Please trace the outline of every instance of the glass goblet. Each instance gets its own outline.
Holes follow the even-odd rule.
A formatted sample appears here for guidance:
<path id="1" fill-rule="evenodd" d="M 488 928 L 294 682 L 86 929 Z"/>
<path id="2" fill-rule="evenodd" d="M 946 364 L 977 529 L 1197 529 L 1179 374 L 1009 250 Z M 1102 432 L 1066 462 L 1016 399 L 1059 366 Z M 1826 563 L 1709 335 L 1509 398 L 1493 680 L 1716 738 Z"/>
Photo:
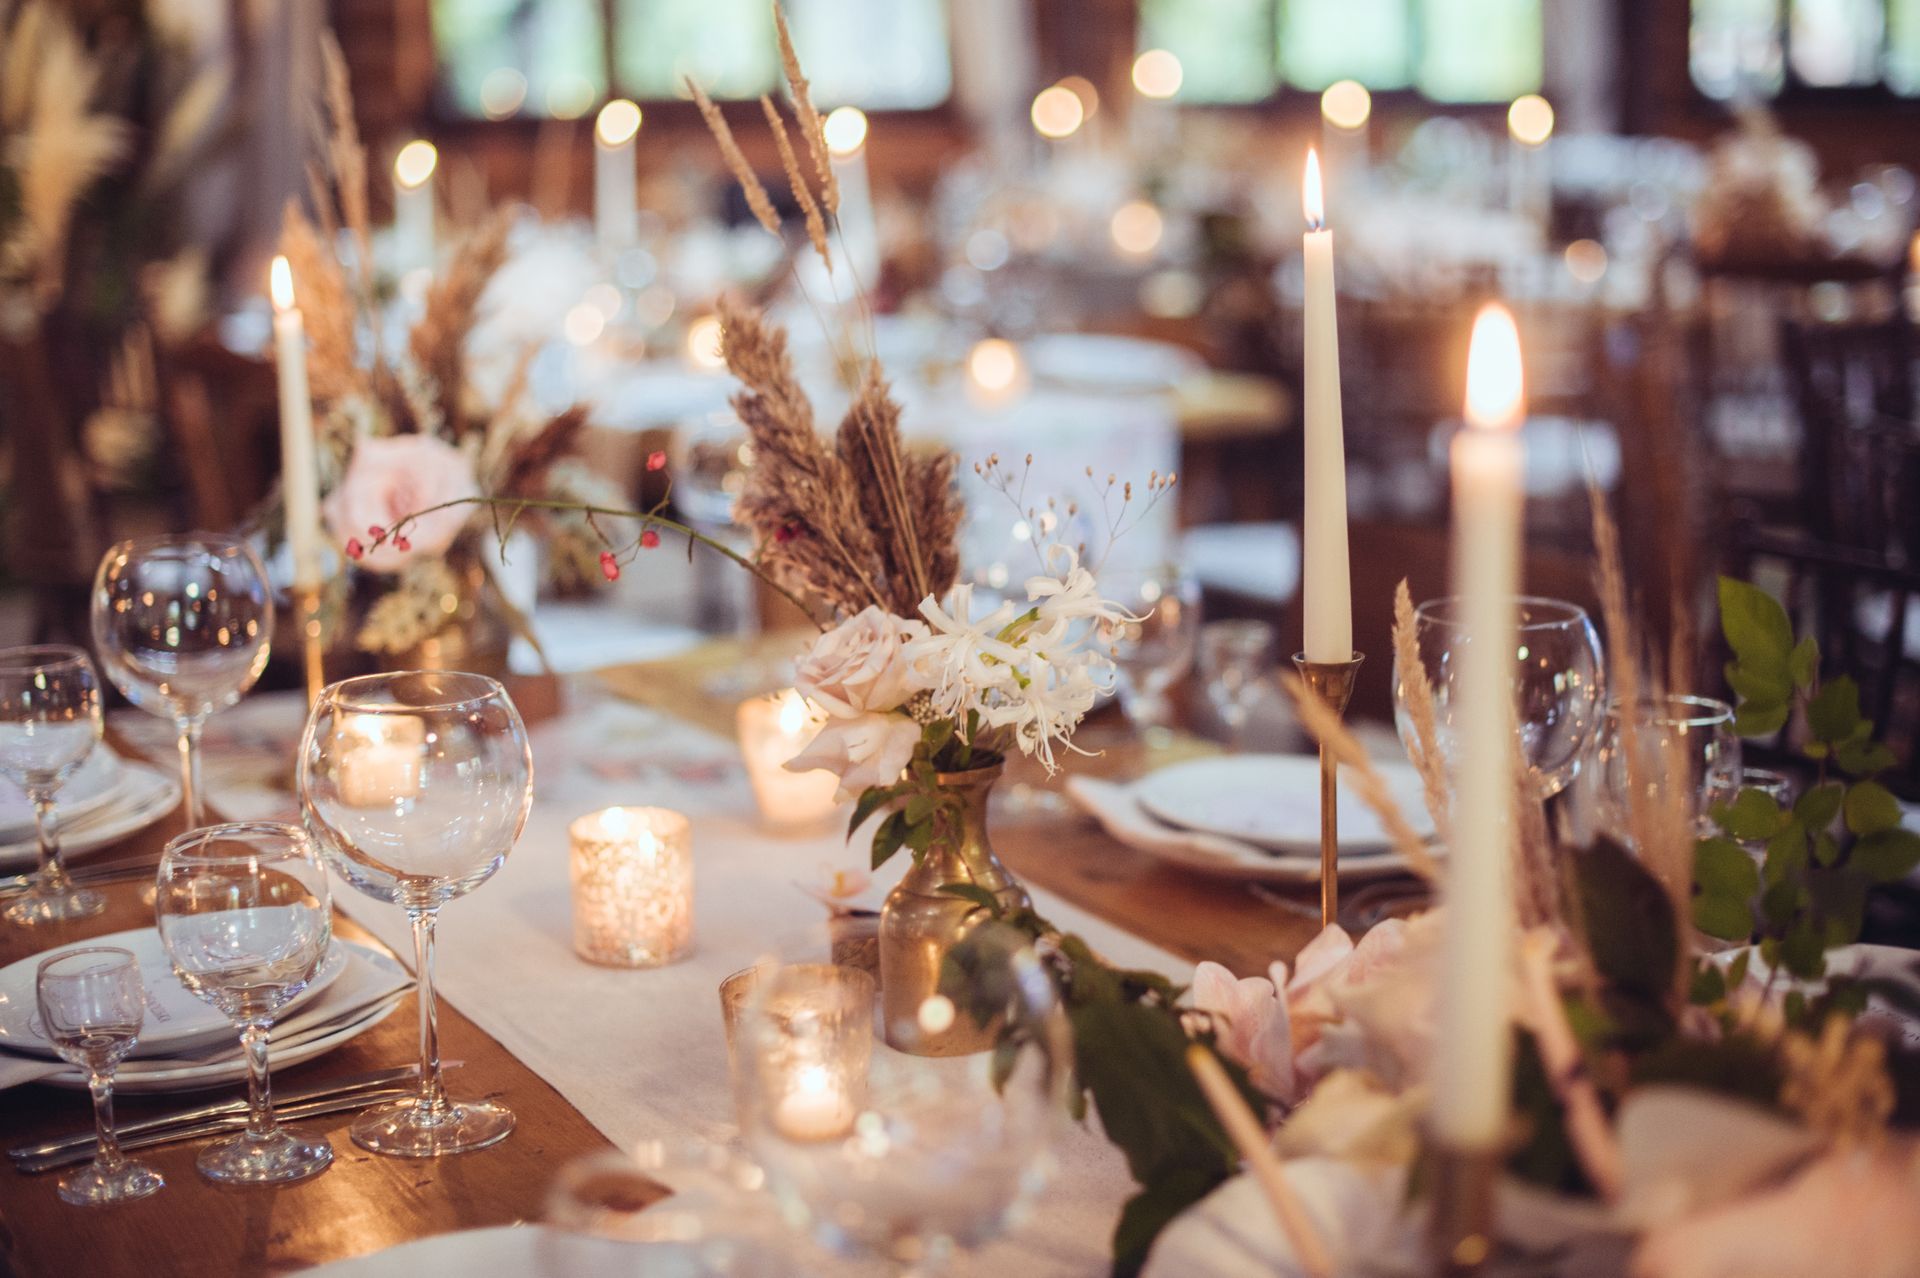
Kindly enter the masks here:
<path id="1" fill-rule="evenodd" d="M 275 1183 L 304 1179 L 326 1170 L 334 1151 L 324 1137 L 278 1127 L 272 1108 L 268 1059 L 270 1029 L 275 1015 L 306 988 L 326 955 L 331 939 L 331 899 L 327 874 L 305 832 L 295 825 L 262 822 L 225 824 L 191 830 L 169 841 L 158 868 L 155 913 L 161 941 L 183 986 L 227 1016 L 237 1028 L 248 1069 L 249 1122 L 244 1131 L 205 1147 L 196 1160 L 202 1176 L 222 1183 Z"/>
<path id="2" fill-rule="evenodd" d="M 1122 606 L 1135 620 L 1100 621 L 1099 640 L 1110 652 L 1117 667 L 1119 699 L 1128 720 L 1148 733 L 1165 728 L 1172 716 L 1167 693 L 1192 670 L 1200 627 L 1200 590 L 1197 582 L 1175 566 L 1101 576 L 1101 594 Z"/>
<path id="3" fill-rule="evenodd" d="M 1734 708 L 1727 703 L 1713 698 L 1671 694 L 1641 697 L 1635 719 L 1644 776 L 1640 782 L 1648 799 L 1657 802 L 1671 786 L 1685 791 L 1699 834 L 1713 833 L 1707 810 L 1714 797 L 1738 790 L 1741 773 L 1741 741 L 1734 728 Z M 1634 799 L 1620 705 L 1610 706 L 1595 758 L 1604 793 L 1604 814 L 1614 831 L 1624 834 L 1629 828 Z"/>
<path id="4" fill-rule="evenodd" d="M 0 650 L 0 774 L 21 787 L 33 806 L 38 842 L 39 866 L 26 893 L 7 908 L 4 918 L 16 924 L 31 925 L 91 917 L 106 908 L 103 895 L 74 887 L 63 865 L 56 798 L 61 785 L 94 751 L 102 734 L 99 682 L 92 661 L 82 649 L 61 645 L 41 645 Z"/>
<path id="5" fill-rule="evenodd" d="M 745 1140 L 789 1220 L 805 1225 L 816 1241 L 845 1255 L 880 1255 L 900 1264 L 937 1269 L 956 1252 L 985 1243 L 1020 1219 L 1052 1171 L 1051 1145 L 1064 1109 L 1072 1041 L 1049 974 L 1024 936 L 989 921 L 970 934 L 946 969 L 941 990 L 916 1009 L 913 1023 L 889 1027 L 889 1038 L 903 1050 L 865 1049 L 873 1038 L 871 982 L 863 1000 L 852 982 L 823 986 L 799 967 L 763 970 L 756 1005 L 743 1024 L 740 1118 Z M 994 1050 L 945 1057 L 915 1054 L 914 1043 L 947 1036 L 957 1017 L 971 1017 L 995 1040 Z"/>
<path id="6" fill-rule="evenodd" d="M 1572 781 L 1596 735 L 1602 718 L 1603 670 L 1599 638 L 1585 610 L 1568 602 L 1523 595 L 1515 600 L 1517 632 L 1513 642 L 1513 686 L 1522 757 L 1543 799 L 1558 793 Z M 1455 726 L 1457 680 L 1463 653 L 1471 640 L 1466 631 L 1458 596 L 1424 602 L 1415 612 L 1417 649 L 1433 693 L 1437 745 L 1450 770 L 1461 764 Z M 1396 727 L 1403 741 L 1413 743 L 1416 732 L 1408 709 L 1406 677 L 1396 658 L 1394 689 Z"/>
<path id="7" fill-rule="evenodd" d="M 92 1164 L 63 1178 L 56 1189 L 62 1201 L 78 1205 L 104 1205 L 146 1197 L 163 1187 L 163 1177 L 151 1167 L 125 1158 L 115 1137 L 112 1092 L 114 1072 L 136 1043 L 145 1015 L 145 990 L 134 954 L 122 948 L 101 946 L 65 950 L 40 962 L 36 976 L 36 999 L 42 1026 L 61 1058 L 86 1071 L 96 1120 L 96 1153 Z"/>
<path id="8" fill-rule="evenodd" d="M 419 671 L 363 676 L 325 688 L 310 715 L 298 752 L 298 782 L 305 824 L 329 864 L 359 892 L 403 907 L 413 927 L 420 1014 L 421 1063 L 419 1096 L 367 1111 L 350 1129 L 356 1144 L 381 1155 L 429 1157 L 481 1148 L 507 1137 L 514 1125 L 513 1112 L 494 1102 L 449 1100 L 441 1076 L 432 969 L 436 919 L 444 904 L 480 886 L 500 868 L 524 826 L 532 799 L 532 761 L 524 723 L 503 687 L 490 678 L 468 673 Z"/>
<path id="9" fill-rule="evenodd" d="M 1238 752 L 1243 746 L 1245 731 L 1253 710 L 1273 675 L 1277 642 L 1273 626 L 1259 620 L 1227 620 L 1208 623 L 1200 631 L 1199 666 L 1209 700 L 1228 731 L 1229 748 Z"/>
<path id="10" fill-rule="evenodd" d="M 195 534 L 124 541 L 107 552 L 95 577 L 91 610 L 92 635 L 107 676 L 134 705 L 175 723 L 178 734 L 187 829 L 203 825 L 203 797 L 199 773 L 199 739 L 207 716 L 236 702 L 254 685 L 267 664 L 274 614 L 272 592 L 260 559 L 244 541 L 216 534 Z"/>

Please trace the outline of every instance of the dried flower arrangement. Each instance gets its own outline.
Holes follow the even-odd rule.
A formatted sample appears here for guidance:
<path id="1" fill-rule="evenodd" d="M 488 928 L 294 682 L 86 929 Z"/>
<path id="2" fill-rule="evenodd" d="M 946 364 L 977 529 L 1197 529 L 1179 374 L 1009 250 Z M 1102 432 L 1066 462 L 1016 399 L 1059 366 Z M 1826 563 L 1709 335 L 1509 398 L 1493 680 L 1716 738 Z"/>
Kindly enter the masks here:
<path id="1" fill-rule="evenodd" d="M 526 392 L 527 351 L 497 402 L 484 401 L 467 378 L 466 351 L 489 283 L 506 259 L 513 212 L 504 209 L 469 231 L 434 277 L 402 351 L 388 353 L 381 340 L 372 278 L 365 150 L 356 131 L 346 68 L 334 42 L 324 42 L 326 171 L 312 178 L 318 226 L 291 204 L 286 212 L 280 246 L 291 266 L 310 338 L 309 372 L 316 408 L 326 524 L 353 564 L 333 579 L 325 605 L 330 634 L 346 633 L 361 651 L 397 657 L 480 611 L 495 610 L 524 635 L 528 627 L 492 580 L 498 562 L 483 552 L 488 534 L 504 539 L 510 530 L 496 520 L 491 530 L 459 501 L 486 492 L 528 505 L 516 528 L 532 527 L 543 541 L 549 570 L 562 584 L 583 584 L 599 573 L 602 542 L 582 508 L 616 495 L 573 456 L 588 415 L 579 405 L 551 415 L 532 409 Z M 334 247 L 344 225 L 358 269 L 350 274 Z"/>

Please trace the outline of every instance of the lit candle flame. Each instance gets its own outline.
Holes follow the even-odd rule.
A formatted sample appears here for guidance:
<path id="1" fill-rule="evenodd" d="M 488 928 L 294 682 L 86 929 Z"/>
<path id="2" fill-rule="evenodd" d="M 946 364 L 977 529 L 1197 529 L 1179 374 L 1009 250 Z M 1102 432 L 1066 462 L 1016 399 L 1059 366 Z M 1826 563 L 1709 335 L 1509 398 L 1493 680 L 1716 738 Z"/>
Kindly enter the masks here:
<path id="1" fill-rule="evenodd" d="M 1325 228 L 1324 197 L 1320 165 L 1316 149 L 1309 147 L 1303 185 L 1303 211 L 1310 230 L 1319 231 Z"/>
<path id="2" fill-rule="evenodd" d="M 722 325 L 717 316 L 709 315 L 694 320 L 689 326 L 686 337 L 686 347 L 688 358 L 696 367 L 716 370 L 725 367 Z"/>
<path id="3" fill-rule="evenodd" d="M 1508 113 L 1509 133 L 1515 141 L 1526 146 L 1540 146 L 1549 140 L 1554 129 L 1555 117 L 1551 104 L 1539 94 L 1527 94 L 1513 100 Z"/>
<path id="4" fill-rule="evenodd" d="M 1525 415 L 1523 366 L 1518 331 L 1511 313 L 1498 303 L 1488 303 L 1476 316 L 1470 341 L 1464 416 L 1471 427 L 1483 430 L 1511 430 L 1517 428 Z"/>
<path id="5" fill-rule="evenodd" d="M 1004 339 L 988 338 L 980 341 L 970 351 L 967 362 L 968 372 L 977 386 L 989 392 L 1003 392 L 1012 389 L 1019 380 L 1022 372 L 1022 361 L 1018 348 Z"/>
<path id="6" fill-rule="evenodd" d="M 1176 54 L 1164 49 L 1150 49 L 1141 53 L 1133 63 L 1132 80 L 1136 90 L 1146 97 L 1158 100 L 1170 99 L 1177 95 L 1184 78 L 1183 68 Z"/>
<path id="7" fill-rule="evenodd" d="M 596 139 L 600 145 L 609 148 L 622 145 L 633 139 L 641 127 L 642 113 L 638 104 L 626 99 L 614 99 L 603 106 L 596 119 L 595 131 Z"/>
<path id="8" fill-rule="evenodd" d="M 1030 118 L 1036 130 L 1046 138 L 1057 140 L 1070 136 L 1080 128 L 1085 118 L 1085 107 L 1080 97 L 1069 88 L 1058 83 L 1040 91 L 1034 99 L 1030 111 Z"/>
<path id="9" fill-rule="evenodd" d="M 416 189 L 429 181 L 437 166 L 437 150 L 431 142 L 417 139 L 404 145 L 396 155 L 394 166 L 395 181 L 406 189 Z"/>
<path id="10" fill-rule="evenodd" d="M 808 717 L 808 708 L 805 701 L 796 690 L 788 690 L 781 698 L 778 722 L 782 735 L 791 741 L 797 737 L 806 724 Z"/>
<path id="11" fill-rule="evenodd" d="M 283 255 L 275 255 L 270 266 L 270 294 L 276 312 L 284 313 L 294 308 L 295 300 L 292 275 L 289 260 Z"/>
<path id="12" fill-rule="evenodd" d="M 1367 124 L 1371 110 L 1371 95 L 1365 86 L 1354 80 L 1348 79 L 1334 82 L 1322 93 L 1321 108 L 1323 118 L 1335 127 L 1348 130 L 1356 130 Z"/>
<path id="13" fill-rule="evenodd" d="M 861 149 L 868 135 L 868 120 L 864 112 L 852 106 L 842 106 L 830 112 L 823 124 L 823 133 L 830 152 L 838 158 L 851 157 Z"/>

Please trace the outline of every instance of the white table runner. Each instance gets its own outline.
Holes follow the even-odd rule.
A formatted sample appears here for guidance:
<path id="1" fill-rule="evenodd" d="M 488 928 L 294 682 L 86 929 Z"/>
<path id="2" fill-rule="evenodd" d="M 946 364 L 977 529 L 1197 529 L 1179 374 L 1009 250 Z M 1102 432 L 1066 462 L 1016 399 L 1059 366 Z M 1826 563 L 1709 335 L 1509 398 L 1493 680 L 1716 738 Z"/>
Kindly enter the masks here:
<path id="1" fill-rule="evenodd" d="M 717 989 L 721 979 L 765 954 L 818 959 L 824 951 L 822 911 L 792 884 L 821 881 L 827 869 L 864 865 L 864 848 L 831 836 L 784 840 L 761 833 L 734 744 L 679 720 L 608 696 L 594 683 L 571 688 L 568 713 L 533 730 L 536 799 L 526 832 L 496 878 L 442 912 L 435 968 L 439 992 L 554 1087 L 618 1147 L 689 1134 L 724 1143 L 735 1134 Z M 694 819 L 696 950 L 688 960 L 659 970 L 625 971 L 589 966 L 571 952 L 566 826 L 575 816 L 611 804 L 656 804 L 684 811 Z M 1061 1170 L 1027 1226 L 961 1262 L 959 1274 L 1089 1275 L 1105 1272 L 1110 1234 L 1132 1186 L 1123 1159 L 1099 1134 L 1067 1126 L 1057 1149 Z M 250 699 L 209 723 L 205 776 L 212 806 L 237 820 L 293 815 L 287 764 L 305 707 L 298 696 L 268 695 Z M 1154 967 L 1185 983 L 1192 965 L 1037 890 L 1036 907 L 1119 964 Z M 411 938 L 403 914 L 336 881 L 336 904 L 408 959 Z M 164 759 L 173 752 L 165 725 L 135 711 L 115 725 Z M 832 1273 L 866 1273 L 867 1267 L 834 1261 Z"/>

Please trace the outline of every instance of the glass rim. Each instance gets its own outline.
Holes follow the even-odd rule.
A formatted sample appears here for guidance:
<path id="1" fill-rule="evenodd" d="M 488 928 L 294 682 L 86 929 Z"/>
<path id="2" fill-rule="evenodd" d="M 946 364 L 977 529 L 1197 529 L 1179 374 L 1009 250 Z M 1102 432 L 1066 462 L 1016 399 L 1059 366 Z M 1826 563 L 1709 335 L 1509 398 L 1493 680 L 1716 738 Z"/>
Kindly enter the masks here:
<path id="1" fill-rule="evenodd" d="M 1203 640 L 1209 636 L 1241 638 L 1256 636 L 1264 643 L 1277 645 L 1278 629 L 1270 622 L 1255 618 L 1228 618 L 1204 623 L 1199 631 Z"/>
<path id="2" fill-rule="evenodd" d="M 125 538 L 114 544 L 107 553 L 108 557 L 128 554 L 135 550 L 148 551 L 167 549 L 181 549 L 198 546 L 223 554 L 238 552 L 254 553 L 251 545 L 245 538 L 226 533 L 196 530 L 192 531 Z"/>
<path id="3" fill-rule="evenodd" d="M 13 675 L 66 667 L 92 667 L 91 655 L 86 648 L 70 644 L 29 644 L 0 649 L 0 674 Z M 61 654 L 48 660 L 23 659 L 23 654 Z"/>
<path id="4" fill-rule="evenodd" d="M 295 855 L 301 860 L 315 857 L 313 841 L 303 826 L 287 822 L 265 821 L 237 821 L 196 827 L 173 837 L 163 848 L 162 862 L 188 862 L 215 864 L 258 860 L 264 856 L 279 859 L 275 853 L 257 851 L 227 853 L 202 850 L 218 840 L 239 842 L 254 837 L 286 838 L 302 850 Z"/>
<path id="5" fill-rule="evenodd" d="M 1719 699 L 1693 694 L 1664 693 L 1660 694 L 1642 694 L 1637 699 L 1637 705 L 1649 709 L 1685 706 L 1698 712 L 1691 714 L 1654 714 L 1649 721 L 1661 725 L 1692 727 L 1707 727 L 1732 722 L 1736 711 L 1731 704 Z M 1607 713 L 1610 719 L 1617 719 L 1623 703 L 1621 699 L 1615 698 L 1608 701 Z"/>
<path id="6" fill-rule="evenodd" d="M 63 949 L 57 953 L 46 956 L 36 966 L 36 983 L 47 975 L 50 967 L 74 958 L 90 955 L 109 955 L 118 956 L 119 961 L 100 969 L 91 969 L 87 972 L 54 973 L 55 979 L 74 979 L 101 970 L 114 971 L 130 966 L 138 972 L 138 959 L 132 951 L 121 946 L 89 945 Z"/>
<path id="7" fill-rule="evenodd" d="M 1532 621 L 1516 619 L 1516 632 L 1553 630 L 1584 622 L 1591 625 L 1590 616 L 1584 608 L 1569 601 L 1546 596 L 1519 594 L 1508 597 L 1518 606 L 1539 611 L 1558 613 L 1557 617 Z M 1440 614 L 1441 609 L 1458 606 L 1466 597 L 1459 595 L 1434 597 L 1421 603 L 1415 609 L 1415 618 L 1450 628 L 1461 628 L 1464 623 Z"/>
<path id="8" fill-rule="evenodd" d="M 514 709 L 511 697 L 499 680 L 472 672 L 437 670 L 405 670 L 368 674 L 337 681 L 323 688 L 315 705 L 316 713 L 323 704 L 351 714 L 388 714 L 417 715 L 430 712 L 458 710 L 498 699 Z M 390 697 L 378 701 L 358 702 L 350 698 L 381 685 L 390 685 L 402 679 L 423 678 L 469 681 L 475 686 L 472 694 L 410 703 Z"/>

